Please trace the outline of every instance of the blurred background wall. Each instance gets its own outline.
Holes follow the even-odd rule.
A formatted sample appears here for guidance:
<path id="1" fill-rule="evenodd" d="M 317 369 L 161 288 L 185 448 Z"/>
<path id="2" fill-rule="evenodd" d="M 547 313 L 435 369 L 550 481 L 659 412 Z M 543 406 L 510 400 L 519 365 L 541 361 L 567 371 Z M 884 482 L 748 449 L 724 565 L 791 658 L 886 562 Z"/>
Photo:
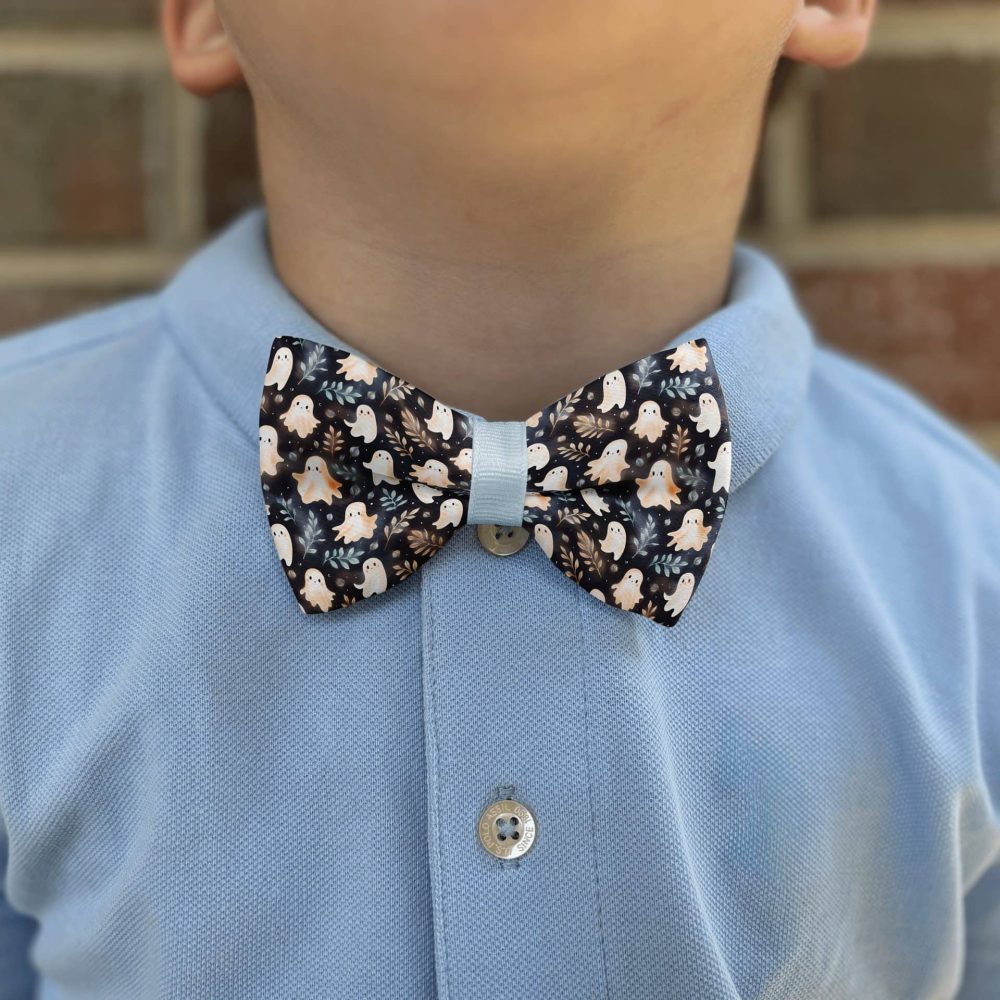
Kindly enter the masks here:
<path id="1" fill-rule="evenodd" d="M 796 75 L 771 118 L 747 210 L 745 236 L 775 252 L 790 271 L 822 337 L 901 379 L 1000 453 L 1000 0 L 884 0 L 870 53 L 863 65 L 837 73 Z M 205 237 L 257 198 L 251 113 L 246 95 L 226 94 L 204 104 L 182 94 L 170 81 L 156 32 L 156 0 L 0 0 L 0 334 L 155 286 Z"/>

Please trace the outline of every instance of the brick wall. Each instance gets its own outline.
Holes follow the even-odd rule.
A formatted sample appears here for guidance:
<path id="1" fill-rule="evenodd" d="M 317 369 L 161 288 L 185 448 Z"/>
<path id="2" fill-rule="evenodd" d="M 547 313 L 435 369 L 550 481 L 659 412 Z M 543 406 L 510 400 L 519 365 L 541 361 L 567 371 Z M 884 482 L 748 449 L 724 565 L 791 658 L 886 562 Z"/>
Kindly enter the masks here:
<path id="1" fill-rule="evenodd" d="M 884 0 L 869 56 L 856 68 L 833 74 L 803 72 L 794 77 L 769 123 L 744 229 L 748 238 L 770 249 L 788 266 L 823 337 L 902 379 L 1000 453 L 1000 106 L 1000 4 L 995 0 Z M 155 0 L 0 0 L 0 333 L 155 285 L 204 237 L 257 197 L 249 106 L 243 95 L 226 94 L 203 105 L 171 85 L 155 29 Z"/>

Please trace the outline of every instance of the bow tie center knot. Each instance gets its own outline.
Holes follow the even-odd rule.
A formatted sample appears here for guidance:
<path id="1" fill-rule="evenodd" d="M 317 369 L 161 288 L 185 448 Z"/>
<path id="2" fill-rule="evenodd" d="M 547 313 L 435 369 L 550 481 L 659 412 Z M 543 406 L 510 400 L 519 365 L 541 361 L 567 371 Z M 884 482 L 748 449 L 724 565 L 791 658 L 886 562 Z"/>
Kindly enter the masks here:
<path id="1" fill-rule="evenodd" d="M 468 517 L 469 524 L 522 525 L 524 504 L 527 485 L 527 465 L 526 424 L 522 421 L 495 421 L 477 420 L 473 427 L 473 452 Z"/>

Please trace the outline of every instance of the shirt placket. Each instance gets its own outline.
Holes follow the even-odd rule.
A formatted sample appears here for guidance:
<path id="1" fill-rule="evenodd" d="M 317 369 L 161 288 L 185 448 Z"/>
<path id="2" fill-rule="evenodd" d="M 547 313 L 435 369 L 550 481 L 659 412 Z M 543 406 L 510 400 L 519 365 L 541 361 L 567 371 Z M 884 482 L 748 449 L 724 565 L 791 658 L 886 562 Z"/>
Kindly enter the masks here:
<path id="1" fill-rule="evenodd" d="M 592 998 L 607 995 L 594 829 L 594 802 L 588 734 L 588 675 L 577 587 L 563 578 L 533 542 L 506 557 L 489 552 L 470 525 L 422 569 L 425 734 L 428 799 L 428 859 L 431 877 L 438 991 L 442 1000 L 520 996 Z"/>

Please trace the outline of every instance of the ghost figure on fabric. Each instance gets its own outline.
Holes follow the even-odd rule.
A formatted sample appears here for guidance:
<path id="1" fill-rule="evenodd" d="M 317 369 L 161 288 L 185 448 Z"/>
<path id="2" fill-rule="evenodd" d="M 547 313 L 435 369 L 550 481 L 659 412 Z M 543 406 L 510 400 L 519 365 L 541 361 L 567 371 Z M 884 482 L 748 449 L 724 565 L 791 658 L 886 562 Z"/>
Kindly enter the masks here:
<path id="1" fill-rule="evenodd" d="M 601 497 L 593 487 L 585 487 L 580 492 L 581 498 L 590 510 L 598 517 L 602 516 L 610 511 L 610 508 L 606 501 Z"/>
<path id="2" fill-rule="evenodd" d="M 392 485 L 398 485 L 400 481 L 395 474 L 393 457 L 387 450 L 379 449 L 372 454 L 370 461 L 361 464 L 371 472 L 373 484 L 377 486 L 383 483 L 388 483 Z"/>
<path id="3" fill-rule="evenodd" d="M 440 496 L 442 491 L 429 486 L 422 482 L 413 482 L 411 485 L 412 491 L 419 501 L 424 504 L 432 504 L 438 496 Z"/>
<path id="4" fill-rule="evenodd" d="M 530 470 L 539 470 L 545 467 L 550 460 L 550 452 L 544 443 L 534 443 L 527 447 L 527 468 Z"/>
<path id="5" fill-rule="evenodd" d="M 314 404 L 312 398 L 306 394 L 298 394 L 293 398 L 287 411 L 279 418 L 289 431 L 304 439 L 310 437 L 320 422 L 314 412 Z"/>
<path id="6" fill-rule="evenodd" d="M 346 509 L 344 519 L 335 529 L 337 539 L 349 543 L 372 538 L 376 530 L 377 518 L 375 514 L 369 515 L 364 502 L 358 501 L 348 504 Z"/>
<path id="7" fill-rule="evenodd" d="M 338 373 L 344 375 L 349 381 L 360 382 L 371 385 L 378 373 L 378 368 L 364 359 L 352 354 L 348 354 L 339 361 Z"/>
<path id="8" fill-rule="evenodd" d="M 605 536 L 599 544 L 602 551 L 611 555 L 614 561 L 619 561 L 624 553 L 627 540 L 627 532 L 620 521 L 612 521 L 608 524 Z"/>
<path id="9" fill-rule="evenodd" d="M 670 463 L 664 459 L 654 462 L 648 477 L 635 479 L 638 486 L 637 494 L 641 507 L 646 508 L 658 506 L 669 510 L 672 504 L 679 503 L 680 490 L 674 482 Z"/>
<path id="10" fill-rule="evenodd" d="M 429 459 L 426 463 L 413 466 L 413 471 L 419 482 L 427 486 L 443 488 L 454 485 L 448 475 L 447 465 L 436 459 Z"/>
<path id="11" fill-rule="evenodd" d="M 260 471 L 262 475 L 273 476 L 277 474 L 278 467 L 284 460 L 278 449 L 278 433 L 274 427 L 267 425 L 261 425 L 259 429 Z"/>
<path id="12" fill-rule="evenodd" d="M 615 602 L 622 610 L 632 611 L 642 598 L 643 572 L 636 568 L 629 568 L 612 589 Z"/>
<path id="13" fill-rule="evenodd" d="M 732 445 L 729 440 L 720 444 L 715 458 L 707 463 L 708 467 L 714 470 L 714 477 L 712 492 L 716 493 L 722 490 L 729 490 L 731 478 L 731 463 Z"/>
<path id="14" fill-rule="evenodd" d="M 715 397 L 710 393 L 704 393 L 699 396 L 700 411 L 696 414 L 692 414 L 691 419 L 695 422 L 696 430 L 700 433 L 708 433 L 709 437 L 715 437 L 721 429 L 721 414 Z"/>
<path id="15" fill-rule="evenodd" d="M 548 470 L 539 485 L 539 489 L 543 492 L 559 492 L 567 489 L 568 467 L 561 465 L 552 468 Z"/>
<path id="16" fill-rule="evenodd" d="M 434 522 L 434 527 L 440 529 L 447 526 L 460 527 L 463 514 L 463 504 L 458 498 L 447 498 L 440 504 L 438 520 Z"/>
<path id="17" fill-rule="evenodd" d="M 679 528 L 669 534 L 673 547 L 678 550 L 691 551 L 700 551 L 707 540 L 712 526 L 704 526 L 704 514 L 702 510 L 694 508 L 685 513 Z"/>
<path id="18" fill-rule="evenodd" d="M 524 505 L 525 509 L 533 509 L 548 510 L 551 503 L 551 498 L 543 493 L 535 492 L 526 492 L 525 496 Z"/>
<path id="19" fill-rule="evenodd" d="M 301 596 L 310 604 L 325 612 L 330 610 L 332 606 L 334 595 L 332 591 L 328 589 L 325 579 L 321 571 L 316 568 L 308 568 L 304 576 L 304 585 L 300 591 Z"/>
<path id="20" fill-rule="evenodd" d="M 275 352 L 271 365 L 265 376 L 264 387 L 274 386 L 279 392 L 284 389 L 293 370 L 293 358 L 292 351 L 286 347 L 282 347 Z"/>
<path id="21" fill-rule="evenodd" d="M 387 588 L 387 578 L 385 568 L 380 559 L 373 557 L 364 561 L 362 568 L 364 581 L 360 584 L 355 584 L 356 589 L 362 590 L 362 596 L 367 598 L 376 594 L 384 593 Z"/>
<path id="22" fill-rule="evenodd" d="M 692 573 L 687 572 L 681 575 L 673 592 L 664 599 L 664 609 L 676 618 L 685 610 L 695 587 L 695 578 Z"/>
<path id="23" fill-rule="evenodd" d="M 344 424 L 351 429 L 351 436 L 360 438 L 367 444 L 373 443 L 378 432 L 376 416 L 374 410 L 366 404 L 359 404 L 356 409 L 356 413 L 354 422 L 345 420 Z"/>
<path id="24" fill-rule="evenodd" d="M 603 485 L 608 482 L 620 482 L 622 474 L 628 467 L 626 456 L 627 448 L 627 440 L 620 438 L 612 441 L 605 447 L 600 457 L 588 462 L 588 475 L 599 485 Z"/>
<path id="25" fill-rule="evenodd" d="M 293 473 L 293 478 L 298 484 L 297 489 L 303 503 L 309 504 L 320 501 L 330 505 L 334 497 L 340 498 L 342 484 L 330 475 L 325 459 L 321 456 L 314 454 L 308 458 L 302 472 Z"/>
<path id="26" fill-rule="evenodd" d="M 700 346 L 692 340 L 681 345 L 667 356 L 671 362 L 670 370 L 678 370 L 682 373 L 688 373 L 694 371 L 705 372 L 708 362 L 706 346 Z"/>
<path id="27" fill-rule="evenodd" d="M 293 542 L 290 534 L 287 528 L 282 524 L 276 523 L 271 525 L 271 533 L 274 544 L 280 560 L 286 566 L 291 566 L 294 555 Z"/>
<path id="28" fill-rule="evenodd" d="M 604 375 L 602 384 L 603 396 L 598 408 L 602 412 L 607 412 L 615 408 L 623 408 L 626 398 L 626 384 L 624 376 L 621 371 L 617 370 Z"/>
<path id="29" fill-rule="evenodd" d="M 428 430 L 441 435 L 444 440 L 449 440 L 453 432 L 454 426 L 453 412 L 451 408 L 435 400 L 432 404 L 432 414 L 427 423 Z"/>
<path id="30" fill-rule="evenodd" d="M 640 404 L 637 416 L 630 429 L 639 437 L 645 439 L 651 443 L 655 443 L 662 435 L 668 423 L 662 416 L 660 405 L 656 400 L 647 400 Z"/>
<path id="31" fill-rule="evenodd" d="M 554 550 L 554 540 L 551 529 L 547 525 L 541 524 L 535 524 L 533 531 L 534 539 L 547 557 L 551 560 Z"/>

